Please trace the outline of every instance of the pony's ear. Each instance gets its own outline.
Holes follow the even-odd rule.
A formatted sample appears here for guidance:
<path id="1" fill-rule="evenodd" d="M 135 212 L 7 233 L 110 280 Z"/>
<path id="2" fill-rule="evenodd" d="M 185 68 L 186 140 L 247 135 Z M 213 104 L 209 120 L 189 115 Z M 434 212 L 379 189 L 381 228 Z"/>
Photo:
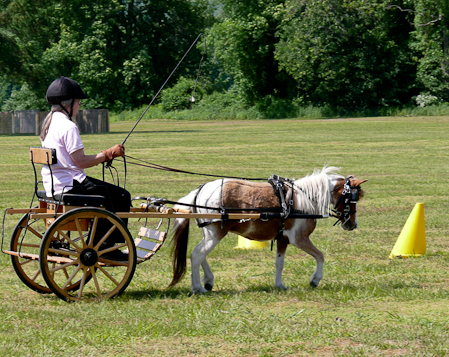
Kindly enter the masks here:
<path id="1" fill-rule="evenodd" d="M 354 179 L 353 184 L 356 187 L 358 187 L 365 182 L 369 181 L 368 180 L 364 180 Z"/>

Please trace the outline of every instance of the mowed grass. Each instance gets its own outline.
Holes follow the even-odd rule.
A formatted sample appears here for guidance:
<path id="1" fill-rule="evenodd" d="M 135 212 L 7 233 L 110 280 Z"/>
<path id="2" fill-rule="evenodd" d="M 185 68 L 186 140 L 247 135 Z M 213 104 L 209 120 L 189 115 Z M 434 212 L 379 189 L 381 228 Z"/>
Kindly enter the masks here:
<path id="1" fill-rule="evenodd" d="M 334 219 L 320 220 L 311 240 L 325 255 L 324 279 L 316 290 L 309 286 L 309 279 L 315 268 L 314 259 L 293 247 L 288 247 L 283 282 L 289 289 L 285 292 L 274 289 L 274 252 L 269 250 L 238 250 L 236 234 L 227 236 L 208 258 L 215 277 L 214 292 L 199 296 L 190 294 L 190 269 L 185 279 L 174 288 L 166 289 L 171 280 L 170 246 L 167 242 L 151 261 L 138 266 L 134 278 L 124 294 L 115 299 L 98 303 L 67 303 L 52 295 L 40 295 L 28 289 L 15 274 L 7 255 L 0 255 L 0 355 L 17 356 L 299 356 L 444 356 L 449 354 L 449 294 L 448 151 L 449 117 L 403 117 L 335 120 L 192 121 L 142 121 L 126 143 L 127 154 L 159 164 L 184 170 L 225 176 L 268 177 L 274 173 L 291 178 L 299 178 L 326 164 L 341 167 L 341 173 L 370 180 L 363 185 L 367 195 L 358 204 L 359 228 L 351 233 L 333 226 Z M 29 207 L 34 177 L 28 156 L 28 147 L 41 144 L 36 136 L 0 136 L 0 205 L 2 210 L 7 207 Z M 174 173 L 128 165 L 127 187 L 133 196 L 158 196 L 176 200 L 210 179 L 204 177 Z M 427 245 L 427 253 L 424 257 L 392 260 L 388 257 L 413 207 L 418 202 L 424 202 Z M 109 134 L 83 136 L 86 152 L 91 154 L 123 141 L 134 122 L 113 123 Z M 5 244 L 9 244 L 9 235 L 20 216 L 7 216 L 5 223 Z M 201 232 L 192 222 L 189 251 L 201 240 Z M 91 176 L 101 177 L 100 167 L 87 170 Z M 141 222 L 131 222 L 131 232 L 136 235 Z M 116 162 L 117 170 L 123 174 L 123 164 Z"/>

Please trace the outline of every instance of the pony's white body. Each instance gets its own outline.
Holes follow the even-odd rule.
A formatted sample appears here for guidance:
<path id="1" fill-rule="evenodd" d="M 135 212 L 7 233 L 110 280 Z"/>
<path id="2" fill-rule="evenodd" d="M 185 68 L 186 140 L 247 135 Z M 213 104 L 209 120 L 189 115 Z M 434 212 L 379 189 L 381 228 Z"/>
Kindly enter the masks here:
<path id="1" fill-rule="evenodd" d="M 245 220 L 243 221 L 234 221 L 216 222 L 203 227 L 203 238 L 191 254 L 191 290 L 195 293 L 203 293 L 212 289 L 214 282 L 214 276 L 206 259 L 208 255 L 228 232 L 232 231 L 250 239 L 259 240 L 272 240 L 279 225 L 279 220 L 264 222 L 260 220 Z M 326 167 L 322 171 L 316 172 L 299 180 L 294 181 L 292 198 L 294 209 L 314 215 L 328 215 L 331 204 L 336 205 L 339 198 L 335 190 L 336 185 L 344 181 L 344 177 L 334 173 L 338 169 L 334 167 Z M 312 243 L 309 238 L 316 226 L 316 219 L 288 219 L 285 224 L 284 237 L 282 241 L 277 240 L 277 251 L 275 263 L 276 270 L 275 277 L 275 288 L 286 289 L 282 281 L 282 277 L 286 248 L 288 244 L 294 245 L 313 256 L 316 261 L 316 269 L 310 280 L 311 286 L 318 286 L 323 276 L 324 256 Z M 181 204 L 219 208 L 223 206 L 223 187 L 235 181 L 231 179 L 211 181 L 179 200 L 178 208 L 186 208 Z M 341 223 L 344 229 L 351 230 L 357 228 L 357 219 L 355 214 L 353 218 Z M 192 210 L 198 213 L 215 213 L 218 211 L 197 207 Z M 182 219 L 176 219 L 173 231 L 177 231 L 181 225 L 187 223 Z M 201 283 L 199 266 L 203 268 L 204 275 Z M 205 223 L 205 219 L 199 219 L 198 224 Z M 235 207 L 241 207 L 237 201 Z M 178 281 L 173 281 L 172 286 Z"/>

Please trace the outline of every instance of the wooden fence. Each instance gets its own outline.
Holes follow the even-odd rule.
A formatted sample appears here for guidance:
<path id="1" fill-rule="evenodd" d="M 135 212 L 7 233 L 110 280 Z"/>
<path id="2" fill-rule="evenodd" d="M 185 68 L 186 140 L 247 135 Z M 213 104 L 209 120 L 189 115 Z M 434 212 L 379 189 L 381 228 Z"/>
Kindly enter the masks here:
<path id="1" fill-rule="evenodd" d="M 37 110 L 28 110 L 26 111 L 0 112 L 0 134 L 34 133 L 36 135 L 40 135 L 41 124 L 49 112 L 41 112 Z M 77 115 L 73 120 L 78 126 L 80 133 L 96 133 L 109 132 L 109 114 L 108 110 L 102 109 L 94 109 L 92 110 L 79 110 Z"/>

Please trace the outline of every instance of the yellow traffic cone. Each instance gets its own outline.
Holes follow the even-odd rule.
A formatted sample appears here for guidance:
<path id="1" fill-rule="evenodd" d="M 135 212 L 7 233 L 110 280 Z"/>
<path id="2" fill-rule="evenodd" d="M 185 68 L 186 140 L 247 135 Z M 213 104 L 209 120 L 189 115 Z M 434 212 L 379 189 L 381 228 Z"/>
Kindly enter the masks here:
<path id="1" fill-rule="evenodd" d="M 398 257 L 399 258 L 403 257 L 418 256 L 424 255 L 426 252 L 425 221 L 424 214 L 424 203 L 417 203 L 405 224 L 397 241 L 389 257 L 392 258 Z"/>
<path id="2" fill-rule="evenodd" d="M 239 249 L 262 249 L 270 246 L 270 241 L 256 241 L 248 239 L 242 236 L 238 235 L 238 246 L 234 248 Z"/>

